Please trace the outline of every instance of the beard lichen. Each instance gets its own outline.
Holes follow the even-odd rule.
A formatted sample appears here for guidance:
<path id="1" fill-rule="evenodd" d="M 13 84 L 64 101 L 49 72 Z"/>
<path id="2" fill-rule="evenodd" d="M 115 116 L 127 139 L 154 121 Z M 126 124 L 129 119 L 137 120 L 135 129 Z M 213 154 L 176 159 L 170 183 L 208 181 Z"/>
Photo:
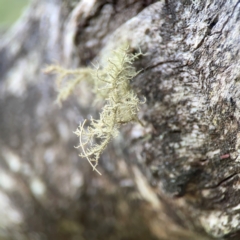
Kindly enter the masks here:
<path id="1" fill-rule="evenodd" d="M 74 70 L 63 69 L 56 66 L 51 66 L 47 68 L 47 72 L 54 72 L 58 73 L 58 82 L 60 85 L 65 77 L 70 77 L 70 79 L 65 87 L 60 89 L 58 97 L 58 103 L 66 99 L 80 81 L 86 79 L 94 84 L 94 92 L 104 100 L 105 104 L 101 111 L 99 119 L 95 119 L 91 118 L 88 127 L 86 127 L 86 120 L 80 124 L 76 131 L 74 132 L 79 138 L 79 145 L 76 147 L 81 149 L 81 157 L 86 158 L 94 170 L 101 174 L 96 168 L 101 154 L 105 150 L 111 139 L 117 136 L 119 127 L 124 124 L 131 122 L 137 122 L 142 124 L 137 115 L 139 108 L 139 104 L 145 103 L 140 101 L 133 89 L 130 87 L 130 82 L 138 73 L 133 65 L 134 61 L 142 55 L 141 50 L 139 53 L 133 54 L 129 53 L 127 48 L 120 48 L 112 52 L 112 56 L 108 60 L 105 68 L 102 69 L 98 68 L 94 70 L 90 68 L 81 68 Z"/>
<path id="2" fill-rule="evenodd" d="M 57 75 L 56 83 L 58 91 L 58 95 L 56 101 L 57 104 L 61 105 L 61 103 L 67 99 L 73 92 L 75 88 L 82 80 L 86 80 L 91 83 L 93 83 L 93 78 L 92 76 L 94 72 L 94 70 L 90 68 L 85 67 L 87 68 L 71 69 L 66 69 L 61 67 L 57 65 L 52 65 L 47 67 L 44 71 L 46 73 L 52 73 Z"/>

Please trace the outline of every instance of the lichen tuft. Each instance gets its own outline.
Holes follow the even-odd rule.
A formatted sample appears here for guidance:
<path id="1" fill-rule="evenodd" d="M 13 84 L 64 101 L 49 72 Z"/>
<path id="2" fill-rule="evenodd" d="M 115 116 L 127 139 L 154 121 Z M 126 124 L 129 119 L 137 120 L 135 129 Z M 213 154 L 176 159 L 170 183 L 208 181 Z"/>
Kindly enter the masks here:
<path id="1" fill-rule="evenodd" d="M 137 122 L 142 124 L 137 115 L 139 108 L 139 104 L 143 104 L 139 99 L 134 91 L 130 86 L 130 82 L 138 73 L 133 65 L 134 61 L 142 55 L 141 51 L 135 54 L 129 53 L 129 49 L 125 47 L 126 48 L 120 48 L 113 52 L 111 57 L 107 61 L 106 67 L 102 69 L 98 68 L 94 70 L 90 68 L 82 68 L 75 70 L 70 70 L 55 66 L 51 66 L 45 71 L 50 72 L 54 72 L 58 74 L 57 82 L 60 87 L 58 98 L 57 100 L 59 103 L 70 95 L 79 82 L 85 79 L 93 83 L 94 87 L 94 92 L 104 100 L 105 104 L 101 111 L 99 119 L 90 119 L 89 127 L 86 127 L 86 120 L 80 124 L 76 131 L 74 132 L 79 138 L 79 146 L 76 147 L 81 149 L 81 153 L 80 156 L 86 158 L 93 168 L 96 171 L 101 174 L 96 168 L 98 164 L 101 153 L 105 150 L 111 139 L 117 136 L 119 127 L 124 124 L 131 122 Z M 63 87 L 61 87 L 65 78 L 68 78 L 67 84 Z"/>

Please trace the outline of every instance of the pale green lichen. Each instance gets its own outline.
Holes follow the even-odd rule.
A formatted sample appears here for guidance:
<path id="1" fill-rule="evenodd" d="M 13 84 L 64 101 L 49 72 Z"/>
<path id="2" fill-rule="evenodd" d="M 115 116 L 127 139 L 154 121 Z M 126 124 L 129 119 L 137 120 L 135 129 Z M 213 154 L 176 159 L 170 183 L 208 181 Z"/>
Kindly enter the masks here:
<path id="1" fill-rule="evenodd" d="M 82 123 L 74 133 L 79 137 L 80 141 L 78 148 L 83 152 L 79 155 L 87 159 L 95 171 L 101 174 L 96 168 L 101 154 L 106 148 L 111 139 L 118 135 L 118 128 L 123 124 L 131 122 L 137 122 L 142 124 L 137 115 L 139 110 L 138 106 L 142 103 L 137 96 L 131 87 L 130 82 L 138 73 L 133 66 L 134 61 L 142 55 L 141 52 L 134 54 L 128 53 L 128 48 L 120 48 L 113 52 L 112 56 L 108 59 L 106 68 L 100 69 L 98 68 L 93 74 L 93 70 L 88 68 L 85 69 L 71 70 L 62 69 L 55 66 L 47 69 L 48 73 L 54 71 L 59 73 L 58 82 L 62 83 L 63 79 L 67 76 L 70 77 L 71 82 L 67 83 L 66 87 L 61 89 L 58 97 L 58 101 L 65 100 L 79 82 L 85 78 L 91 80 L 95 86 L 95 93 L 100 96 L 105 100 L 105 104 L 100 114 L 100 118 L 96 120 L 91 117 L 89 126 L 85 127 L 87 119 Z"/>
<path id="2" fill-rule="evenodd" d="M 60 105 L 61 105 L 62 101 L 66 100 L 73 92 L 75 88 L 82 80 L 86 80 L 93 83 L 94 80 L 93 77 L 94 70 L 90 68 L 84 68 L 74 69 L 72 70 L 63 68 L 57 65 L 51 65 L 45 69 L 45 73 L 53 73 L 57 75 L 56 83 L 58 91 L 58 94 L 56 102 Z"/>

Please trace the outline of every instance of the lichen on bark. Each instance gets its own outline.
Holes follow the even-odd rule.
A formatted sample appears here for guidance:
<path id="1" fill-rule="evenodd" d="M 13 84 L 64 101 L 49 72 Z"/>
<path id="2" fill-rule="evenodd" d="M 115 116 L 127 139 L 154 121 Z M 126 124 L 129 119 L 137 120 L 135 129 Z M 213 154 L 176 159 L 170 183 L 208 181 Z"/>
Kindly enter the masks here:
<path id="1" fill-rule="evenodd" d="M 239 88 L 239 1 L 234 0 L 194 1 L 99 1 L 82 0 L 72 5 L 73 1 L 43 1 L 34 1 L 29 11 L 13 30 L 3 37 L 0 45 L 1 71 L 0 104 L 0 163 L 7 183 L 1 180 L 0 191 L 8 200 L 3 216 L 11 216 L 17 212 L 19 222 L 6 220 L 1 234 L 12 234 L 11 239 L 25 238 L 60 239 L 139 239 L 239 239 L 239 145 Z M 75 91 L 75 95 L 82 95 L 81 99 L 70 97 L 61 110 L 51 103 L 55 100 L 53 81 L 40 72 L 46 65 L 55 61 L 68 68 L 88 67 L 91 61 L 98 59 L 101 63 L 104 53 L 126 41 L 129 42 L 131 49 L 136 49 L 140 46 L 143 52 L 148 54 L 135 63 L 138 69 L 145 69 L 131 82 L 131 86 L 138 94 L 146 96 L 147 101 L 140 113 L 145 123 L 145 129 L 127 125 L 120 136 L 114 140 L 103 155 L 99 164 L 104 173 L 101 178 L 92 172 L 88 165 L 79 160 L 75 149 L 71 146 L 77 145 L 74 134 L 70 134 L 80 121 L 90 114 L 95 116 L 99 109 L 94 109 L 87 103 L 92 102 L 92 95 L 86 90 L 84 83 Z M 11 212 L 7 206 L 15 211 Z"/>

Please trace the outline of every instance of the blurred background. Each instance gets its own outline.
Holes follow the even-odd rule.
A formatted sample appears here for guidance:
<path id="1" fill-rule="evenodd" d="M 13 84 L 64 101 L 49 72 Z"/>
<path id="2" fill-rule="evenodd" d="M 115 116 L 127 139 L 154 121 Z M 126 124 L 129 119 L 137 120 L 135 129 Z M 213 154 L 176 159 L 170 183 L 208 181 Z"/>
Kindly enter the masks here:
<path id="1" fill-rule="evenodd" d="M 0 0 L 0 28 L 3 29 L 9 28 L 20 16 L 22 13 L 24 9 L 28 4 L 31 1 L 29 0 Z"/>

